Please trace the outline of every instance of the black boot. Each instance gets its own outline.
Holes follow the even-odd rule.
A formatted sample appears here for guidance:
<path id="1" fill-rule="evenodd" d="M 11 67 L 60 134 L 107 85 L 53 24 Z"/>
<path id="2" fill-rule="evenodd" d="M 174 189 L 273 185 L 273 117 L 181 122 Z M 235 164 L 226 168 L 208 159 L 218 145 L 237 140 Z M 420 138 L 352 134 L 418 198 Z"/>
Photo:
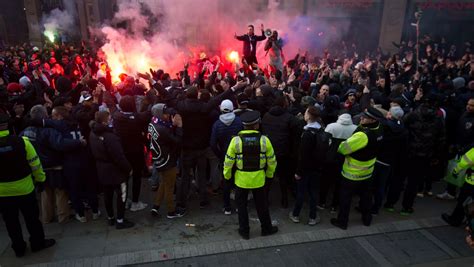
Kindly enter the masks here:
<path id="1" fill-rule="evenodd" d="M 31 248 L 32 252 L 37 252 L 44 249 L 51 247 L 54 245 L 55 245 L 56 241 L 53 239 L 45 239 L 42 245 L 38 246 L 33 246 L 32 244 Z"/>

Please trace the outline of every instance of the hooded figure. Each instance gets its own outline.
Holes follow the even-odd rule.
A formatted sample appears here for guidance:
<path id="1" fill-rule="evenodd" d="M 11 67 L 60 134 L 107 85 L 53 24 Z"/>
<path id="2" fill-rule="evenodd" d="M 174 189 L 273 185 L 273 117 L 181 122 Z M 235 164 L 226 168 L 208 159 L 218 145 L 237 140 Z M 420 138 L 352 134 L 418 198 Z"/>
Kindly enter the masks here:
<path id="1" fill-rule="evenodd" d="M 243 128 L 240 118 L 236 116 L 233 112 L 233 104 L 230 100 L 226 99 L 221 102 L 220 109 L 222 114 L 220 115 L 218 120 L 213 124 L 210 143 L 212 149 L 222 162 L 223 162 L 227 148 L 233 136 L 237 135 Z"/>

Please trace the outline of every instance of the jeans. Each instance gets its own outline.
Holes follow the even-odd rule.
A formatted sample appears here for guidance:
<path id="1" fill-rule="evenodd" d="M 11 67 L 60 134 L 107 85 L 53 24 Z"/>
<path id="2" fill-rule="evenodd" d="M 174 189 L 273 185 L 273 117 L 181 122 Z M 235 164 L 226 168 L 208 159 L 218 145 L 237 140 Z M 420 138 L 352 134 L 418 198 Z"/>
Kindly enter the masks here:
<path id="1" fill-rule="evenodd" d="M 92 211 L 96 213 L 98 210 L 97 183 L 97 178 L 95 175 L 91 175 L 89 170 L 80 170 L 85 166 L 74 166 L 69 168 L 65 169 L 65 176 L 67 180 L 68 184 L 68 191 L 70 200 L 75 211 L 80 217 L 84 216 L 84 209 L 83 200 L 86 200 L 92 209 Z M 94 172 L 96 170 L 95 166 L 87 165 L 89 167 L 93 168 Z"/>
<path id="2" fill-rule="evenodd" d="M 138 202 L 140 193 L 141 185 L 142 173 L 145 162 L 143 151 L 138 153 L 129 153 L 125 154 L 127 159 L 131 165 L 132 167 L 133 174 L 132 175 L 132 202 Z"/>
<path id="3" fill-rule="evenodd" d="M 207 192 L 206 188 L 207 184 L 206 173 L 206 160 L 205 156 L 206 150 L 203 149 L 199 150 L 182 150 L 182 171 L 181 175 L 177 180 L 177 205 L 180 207 L 185 208 L 187 199 L 189 193 L 192 176 L 191 173 L 192 171 L 196 170 L 197 174 L 197 177 L 195 177 L 198 183 L 200 196 L 201 201 L 207 201 Z"/>
<path id="4" fill-rule="evenodd" d="M 293 176 L 291 172 L 291 158 L 284 156 L 277 156 L 277 160 L 278 164 L 276 168 L 276 172 L 275 175 L 278 176 L 279 180 L 280 187 L 281 193 L 281 201 L 282 205 L 284 205 L 288 203 L 288 189 L 291 189 L 293 181 Z"/>
<path id="5" fill-rule="evenodd" d="M 219 188 L 222 177 L 222 171 L 220 171 L 219 164 L 220 160 L 219 159 L 212 150 L 211 147 L 207 147 L 205 152 L 205 156 L 209 163 L 210 185 L 211 183 L 212 189 L 216 189 L 215 190 Z"/>
<path id="6" fill-rule="evenodd" d="M 293 211 L 293 216 L 299 216 L 301 210 L 303 205 L 304 199 L 306 192 L 308 192 L 310 197 L 309 202 L 310 210 L 309 219 L 315 219 L 317 215 L 317 195 L 318 185 L 321 174 L 317 172 L 313 172 L 302 175 L 301 179 L 296 181 L 297 191 L 296 196 L 296 200 L 295 205 Z"/>

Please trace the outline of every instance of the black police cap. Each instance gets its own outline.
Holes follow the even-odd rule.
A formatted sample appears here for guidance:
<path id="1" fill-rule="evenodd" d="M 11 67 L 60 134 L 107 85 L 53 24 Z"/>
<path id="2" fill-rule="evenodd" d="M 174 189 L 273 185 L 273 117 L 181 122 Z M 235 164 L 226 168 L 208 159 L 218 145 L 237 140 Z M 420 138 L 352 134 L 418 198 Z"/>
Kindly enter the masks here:
<path id="1" fill-rule="evenodd" d="M 362 114 L 364 114 L 364 116 L 377 120 L 384 118 L 384 115 L 377 109 L 373 107 L 368 107 L 366 111 Z"/>
<path id="2" fill-rule="evenodd" d="M 256 111 L 246 111 L 248 112 L 244 112 L 240 117 L 243 125 L 252 125 L 258 123 L 260 120 L 260 112 Z"/>

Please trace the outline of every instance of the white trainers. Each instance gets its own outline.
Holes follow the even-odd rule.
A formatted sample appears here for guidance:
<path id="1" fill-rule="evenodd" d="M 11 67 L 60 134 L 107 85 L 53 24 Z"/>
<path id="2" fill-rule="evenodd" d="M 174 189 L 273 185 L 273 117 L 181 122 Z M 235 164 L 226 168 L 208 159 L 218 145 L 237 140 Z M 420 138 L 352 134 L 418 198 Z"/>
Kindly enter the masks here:
<path id="1" fill-rule="evenodd" d="M 231 215 L 232 213 L 232 212 L 231 208 L 225 208 L 223 209 L 224 211 L 224 215 Z"/>
<path id="2" fill-rule="evenodd" d="M 140 202 L 132 202 L 130 209 L 130 211 L 135 212 L 135 211 L 139 211 L 145 209 L 147 206 L 147 204 L 143 203 L 139 201 Z"/>
<path id="3" fill-rule="evenodd" d="M 86 217 L 84 216 L 79 216 L 79 214 L 75 214 L 75 219 L 78 221 L 82 223 L 86 223 L 87 221 Z"/>
<path id="4" fill-rule="evenodd" d="M 299 223 L 300 221 L 298 216 L 294 216 L 292 211 L 291 213 L 290 211 L 289 216 L 290 220 L 295 223 Z"/>
<path id="5" fill-rule="evenodd" d="M 440 194 L 438 194 L 435 196 L 439 199 L 446 200 L 454 200 L 455 198 L 456 197 L 450 194 L 446 191 Z"/>
<path id="6" fill-rule="evenodd" d="M 321 222 L 321 219 L 317 214 L 316 218 L 312 219 L 310 218 L 308 222 L 308 225 L 313 226 Z"/>
<path id="7" fill-rule="evenodd" d="M 424 197 L 424 193 L 417 193 L 416 196 L 420 198 L 423 198 Z"/>
<path id="8" fill-rule="evenodd" d="M 99 211 L 98 209 L 97 213 L 93 213 L 92 215 L 92 219 L 94 220 L 98 220 L 101 215 L 100 209 Z"/>

